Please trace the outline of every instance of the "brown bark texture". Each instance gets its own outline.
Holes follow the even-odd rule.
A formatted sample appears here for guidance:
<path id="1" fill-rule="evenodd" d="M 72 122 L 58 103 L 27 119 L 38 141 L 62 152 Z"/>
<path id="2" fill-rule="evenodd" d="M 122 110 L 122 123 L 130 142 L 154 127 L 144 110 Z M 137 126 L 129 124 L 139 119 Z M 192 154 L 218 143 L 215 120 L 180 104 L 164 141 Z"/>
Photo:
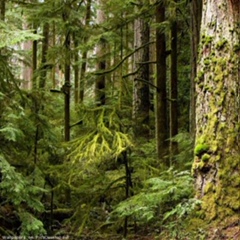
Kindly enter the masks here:
<path id="1" fill-rule="evenodd" d="M 191 1 L 190 5 L 191 15 L 191 36 L 190 34 L 191 42 L 191 86 L 190 93 L 191 97 L 190 104 L 190 122 L 189 120 L 190 125 L 189 129 L 192 136 L 194 137 L 195 133 L 195 103 L 196 99 L 195 92 L 195 81 L 197 69 L 198 48 L 200 35 L 201 16 L 202 14 L 202 0 L 197 0 L 199 1 Z"/>
<path id="2" fill-rule="evenodd" d="M 102 74 L 98 76 L 97 77 L 95 85 L 95 97 L 97 105 L 98 106 L 105 105 L 106 96 L 105 92 L 106 78 L 104 74 Z M 96 68 L 97 71 L 104 71 L 106 68 L 106 60 L 105 56 L 106 44 L 106 40 L 102 37 L 99 42 L 96 48 L 97 61 Z M 102 24 L 106 20 L 106 16 L 104 12 L 101 8 L 103 3 L 102 0 L 98 0 L 99 8 L 97 11 L 97 20 L 98 24 Z"/>
<path id="3" fill-rule="evenodd" d="M 148 128 L 149 120 L 149 110 L 150 106 L 149 91 L 149 64 L 145 63 L 149 61 L 149 46 L 150 45 L 146 45 L 149 42 L 149 25 L 147 21 L 144 17 L 139 17 L 141 18 L 136 19 L 134 23 L 134 42 L 135 48 L 139 48 L 141 46 L 145 45 L 147 46 L 138 50 L 134 55 L 135 68 L 136 74 L 134 79 L 133 92 L 133 110 L 134 130 L 135 136 L 143 136 L 148 137 L 149 133 L 149 126 Z"/>
<path id="4" fill-rule="evenodd" d="M 201 33 L 196 83 L 196 133 L 193 170 L 196 178 L 196 185 L 197 195 L 202 201 L 202 208 L 205 219 L 212 221 L 222 221 L 223 224 L 227 224 L 227 219 L 231 219 L 231 222 L 237 221 L 240 208 L 240 122 L 240 67 L 239 65 L 240 53 L 239 11 L 240 5 L 240 1 L 220 0 L 204 0 L 201 25 Z"/>
<path id="5" fill-rule="evenodd" d="M 169 165 L 167 158 L 162 158 L 167 152 L 168 144 L 167 140 L 169 137 L 168 125 L 167 116 L 167 103 L 166 80 L 166 38 L 163 29 L 158 28 L 156 31 L 156 58 L 157 64 L 156 71 L 157 69 L 156 85 L 157 89 L 156 96 L 156 130 L 157 150 L 157 154 L 159 159 L 164 159 L 164 165 Z M 162 1 L 157 5 L 156 10 L 156 23 L 161 23 L 165 21 L 165 7 Z"/>

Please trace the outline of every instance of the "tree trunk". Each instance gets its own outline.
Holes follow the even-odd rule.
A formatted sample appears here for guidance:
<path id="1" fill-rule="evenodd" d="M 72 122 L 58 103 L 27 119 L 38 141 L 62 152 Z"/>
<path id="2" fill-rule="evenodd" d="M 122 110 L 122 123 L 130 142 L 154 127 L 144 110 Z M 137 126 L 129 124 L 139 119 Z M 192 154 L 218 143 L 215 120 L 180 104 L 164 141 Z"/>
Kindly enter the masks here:
<path id="1" fill-rule="evenodd" d="M 191 7 L 190 5 L 191 11 L 191 76 L 190 103 L 190 117 L 189 122 L 190 126 L 189 129 L 190 133 L 193 138 L 195 137 L 195 99 L 195 81 L 197 69 L 198 48 L 199 41 L 200 35 L 200 28 L 202 12 L 202 0 L 197 0 L 199 1 L 191 1 Z"/>
<path id="2" fill-rule="evenodd" d="M 150 30 L 148 21 L 143 16 L 135 20 L 134 27 L 134 34 L 135 32 L 134 40 L 134 44 L 136 49 L 146 44 L 146 46 L 137 51 L 134 56 L 136 74 L 134 79 L 133 92 L 133 110 L 134 132 L 135 136 L 138 137 L 143 136 L 148 137 L 149 133 L 149 110 L 150 106 L 149 91 L 149 63 L 148 65 L 149 57 L 149 45 L 147 45 L 150 39 L 149 34 Z M 139 3 L 140 6 L 143 6 L 143 3 Z M 139 11 L 139 7 L 137 10 Z"/>
<path id="3" fill-rule="evenodd" d="M 105 75 L 104 74 L 97 76 L 97 77 L 95 85 L 95 97 L 97 105 L 100 106 L 105 104 Z M 104 71 L 106 68 L 105 50 L 106 48 L 106 40 L 102 38 L 99 42 L 96 49 L 97 61 L 96 70 L 99 71 Z M 102 0 L 99 0 L 99 7 L 100 7 L 97 12 L 97 20 L 98 24 L 102 24 L 105 20 L 106 17 L 104 12 L 101 8 L 103 3 L 102 4 Z"/>
<path id="4" fill-rule="evenodd" d="M 6 1 L 5 0 L 1 0 L 0 11 L 0 19 L 3 21 L 5 21 L 5 17 L 6 7 Z"/>
<path id="5" fill-rule="evenodd" d="M 53 65 L 51 74 L 52 82 L 52 88 L 55 89 L 57 84 L 56 83 L 56 61 L 55 56 L 53 60 Z M 52 47 L 53 49 L 56 45 L 56 24 L 54 21 L 52 24 Z"/>
<path id="6" fill-rule="evenodd" d="M 84 97 L 85 81 L 84 80 L 87 67 L 87 50 L 84 50 L 82 54 L 82 61 L 81 68 L 79 88 L 80 88 L 79 97 L 79 101 L 83 103 Z M 89 23 L 91 18 L 91 0 L 87 0 L 86 12 L 85 19 L 85 28 L 87 29 L 89 27 Z M 86 44 L 88 39 L 88 36 L 85 36 L 83 41 L 84 43 L 82 44 Z"/>
<path id="7" fill-rule="evenodd" d="M 73 36 L 74 48 L 75 48 L 74 55 L 74 99 L 75 107 L 79 102 L 79 66 L 78 61 L 79 63 L 79 52 L 77 48 L 78 48 L 79 42 L 76 35 L 73 32 L 72 38 Z"/>
<path id="8" fill-rule="evenodd" d="M 65 52 L 66 50 L 65 57 L 65 66 L 64 77 L 65 81 L 62 89 L 65 97 L 65 119 L 65 140 L 66 142 L 70 140 L 70 88 L 71 84 L 70 79 L 70 64 L 71 60 L 70 51 L 70 35 L 69 31 L 66 35 L 65 44 Z"/>
<path id="9" fill-rule="evenodd" d="M 208 0 L 203 2 L 203 11 L 201 25 L 201 36 L 200 41 L 196 85 L 196 134 L 193 169 L 196 179 L 197 196 L 202 200 L 202 209 L 206 219 L 222 221 L 222 224 L 229 224 L 228 220 L 231 216 L 233 222 L 235 215 L 237 221 L 240 208 L 240 196 L 239 192 L 240 186 L 240 170 L 239 166 L 240 152 L 240 147 L 239 143 L 240 139 L 240 68 L 239 64 L 240 52 L 240 34 L 239 30 L 240 6 L 239 1 L 213 0 Z"/>
<path id="10" fill-rule="evenodd" d="M 48 66 L 47 65 L 47 56 L 49 40 L 49 23 L 45 22 L 43 28 L 43 38 L 44 36 L 42 43 L 42 52 L 41 67 L 40 72 L 39 87 L 40 89 L 45 88 L 46 83 L 47 71 Z"/>
<path id="11" fill-rule="evenodd" d="M 171 54 L 170 75 L 170 104 L 169 109 L 170 113 L 170 117 L 169 122 L 170 120 L 170 139 L 171 137 L 170 146 L 170 151 L 171 155 L 173 155 L 177 153 L 177 147 L 178 149 L 177 142 L 172 141 L 172 138 L 178 134 L 178 75 L 177 54 L 178 56 L 177 49 L 177 37 L 178 31 L 177 24 L 177 20 L 176 20 L 172 22 L 170 38 L 171 40 Z"/>
<path id="12" fill-rule="evenodd" d="M 158 28 L 156 32 L 156 51 L 157 71 L 156 88 L 157 86 L 156 99 L 156 129 L 157 151 L 158 159 L 165 159 L 163 163 L 166 165 L 169 165 L 167 158 L 163 158 L 164 155 L 166 155 L 168 146 L 167 140 L 169 135 L 168 136 L 167 113 L 167 104 L 166 81 L 166 45 L 165 34 L 162 29 Z M 162 23 L 165 19 L 165 7 L 163 2 L 159 2 L 156 8 L 156 23 Z"/>
<path id="13" fill-rule="evenodd" d="M 37 78 L 36 74 L 37 66 L 37 59 L 38 45 L 38 41 L 36 40 L 34 40 L 32 44 L 32 70 L 33 74 L 32 79 L 32 88 L 35 89 L 37 88 Z M 37 33 L 37 28 L 36 24 L 33 24 L 34 32 L 36 35 Z"/>

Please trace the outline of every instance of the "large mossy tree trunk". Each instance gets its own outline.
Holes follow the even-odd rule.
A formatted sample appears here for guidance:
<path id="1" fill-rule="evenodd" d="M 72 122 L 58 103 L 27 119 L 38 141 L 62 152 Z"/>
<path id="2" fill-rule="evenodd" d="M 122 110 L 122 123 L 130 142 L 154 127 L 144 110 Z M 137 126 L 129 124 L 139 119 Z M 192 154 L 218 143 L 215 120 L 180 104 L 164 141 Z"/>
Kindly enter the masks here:
<path id="1" fill-rule="evenodd" d="M 219 221 L 228 225 L 230 220 L 235 222 L 240 209 L 240 146 L 239 142 L 240 138 L 240 70 L 239 63 L 240 55 L 239 28 L 240 2 L 231 0 L 207 0 L 203 2 L 203 6 L 197 75 L 196 82 L 196 133 L 193 170 L 195 174 L 197 195 L 202 201 L 202 210 L 205 219 L 213 222 L 214 220 Z"/>

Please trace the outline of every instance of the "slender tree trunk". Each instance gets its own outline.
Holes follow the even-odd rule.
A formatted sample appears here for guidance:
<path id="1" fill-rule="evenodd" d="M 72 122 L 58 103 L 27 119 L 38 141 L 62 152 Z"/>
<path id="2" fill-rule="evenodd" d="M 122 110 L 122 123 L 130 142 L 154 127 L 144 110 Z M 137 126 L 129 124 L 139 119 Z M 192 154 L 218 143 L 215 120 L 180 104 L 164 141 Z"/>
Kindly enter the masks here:
<path id="1" fill-rule="evenodd" d="M 200 34 L 200 28 L 202 12 L 202 0 L 197 0 L 199 1 L 191 1 L 190 7 L 191 11 L 191 77 L 190 104 L 190 118 L 189 122 L 190 124 L 189 131 L 193 138 L 195 137 L 195 127 L 196 129 L 195 122 L 195 114 L 196 116 L 195 109 L 196 94 L 195 91 L 195 81 L 197 69 L 198 49 Z"/>
<path id="2" fill-rule="evenodd" d="M 134 133 L 136 137 L 149 137 L 149 111 L 150 107 L 149 92 L 149 64 L 146 62 L 149 62 L 149 45 L 146 45 L 148 43 L 150 39 L 149 34 L 150 33 L 148 21 L 143 16 L 135 20 L 134 26 L 135 40 L 134 42 L 135 48 L 139 48 L 141 46 L 145 45 L 145 47 L 137 51 L 134 56 L 136 74 L 135 75 L 133 87 L 133 113 L 134 129 Z M 143 6 L 144 2 L 139 2 L 140 7 Z M 139 12 L 139 7 L 137 9 Z"/>
<path id="3" fill-rule="evenodd" d="M 64 94 L 64 138 L 65 142 L 71 141 L 70 140 L 70 103 L 71 95 L 70 97 L 71 77 L 71 37 L 70 32 L 68 28 L 66 28 L 65 31 L 64 49 L 65 53 L 64 72 L 64 85 L 62 86 L 62 90 Z M 68 205 L 72 204 L 71 203 L 71 190 L 68 185 L 67 187 L 66 185 L 65 194 L 65 200 Z M 65 24 L 69 21 L 69 14 L 70 16 L 69 10 L 70 6 L 65 5 L 65 8 L 63 14 L 63 20 Z"/>
<path id="4" fill-rule="evenodd" d="M 40 71 L 39 88 L 41 89 L 45 88 L 46 84 L 47 70 L 48 69 L 47 62 L 47 57 L 49 41 L 49 23 L 45 23 L 43 27 L 43 38 L 44 36 L 42 43 L 42 52 L 41 67 Z"/>
<path id="5" fill-rule="evenodd" d="M 34 40 L 32 44 L 32 70 L 33 74 L 32 81 L 32 88 L 35 89 L 37 88 L 37 78 L 36 74 L 37 64 L 37 56 L 38 44 L 37 40 Z M 35 29 L 34 32 L 35 33 L 37 33 L 37 28 L 34 23 L 33 28 Z"/>
<path id="6" fill-rule="evenodd" d="M 52 76 L 52 88 L 55 89 L 56 87 L 56 75 L 55 77 L 56 72 L 56 68 L 55 61 L 56 63 L 55 57 L 53 61 L 52 74 L 51 72 Z M 54 48 L 56 44 L 56 25 L 54 21 L 52 24 L 52 47 Z"/>
<path id="7" fill-rule="evenodd" d="M 0 11 L 0 19 L 3 21 L 5 21 L 5 17 L 6 7 L 6 1 L 5 0 L 1 0 Z"/>
<path id="8" fill-rule="evenodd" d="M 100 106 L 105 104 L 105 86 L 106 78 L 104 74 L 97 76 L 96 82 L 95 85 L 95 95 L 96 103 L 99 107 Z M 97 61 L 96 70 L 98 71 L 102 71 L 106 69 L 105 48 L 106 50 L 106 40 L 101 38 L 96 49 Z M 98 24 L 102 24 L 106 19 L 105 13 L 104 12 L 101 8 L 103 3 L 102 0 L 99 0 L 98 2 L 100 7 L 97 12 L 97 20 Z"/>
<path id="9" fill-rule="evenodd" d="M 67 31 L 64 46 L 65 44 L 65 60 L 64 73 L 64 77 L 65 81 L 63 86 L 63 90 L 65 98 L 65 108 L 64 106 L 65 112 L 65 142 L 70 141 L 70 88 L 71 84 L 70 77 L 70 64 L 71 60 L 70 51 L 70 33 L 68 32 Z"/>
<path id="10" fill-rule="evenodd" d="M 32 86 L 31 82 L 33 77 L 33 74 L 32 67 L 27 64 L 24 61 L 22 64 L 22 75 L 21 73 L 23 81 L 22 85 L 21 85 L 23 89 L 30 90 L 31 88 L 31 84 Z M 24 51 L 30 51 L 32 48 L 32 41 L 27 41 L 22 44 L 23 50 Z"/>
<path id="11" fill-rule="evenodd" d="M 82 102 L 83 102 L 84 98 L 85 80 L 84 82 L 85 76 L 87 65 L 87 50 L 84 50 L 82 54 L 82 61 L 81 68 L 79 88 L 80 88 L 79 97 L 79 101 Z M 86 10 L 85 21 L 85 28 L 87 29 L 89 27 L 89 23 L 91 18 L 91 6 L 92 2 L 91 0 L 87 0 Z M 88 37 L 89 36 L 85 36 L 83 41 L 85 45 L 87 43 Z"/>
<path id="12" fill-rule="evenodd" d="M 170 116 L 169 122 L 170 120 L 170 127 L 169 125 L 170 131 L 170 137 L 171 139 L 178 134 L 178 71 L 177 58 L 178 54 L 177 49 L 177 34 L 178 36 L 177 20 L 176 20 L 172 22 L 170 38 L 171 42 L 171 54 L 170 75 L 170 102 L 169 106 Z M 177 143 L 172 140 L 170 140 L 170 151 L 171 155 L 173 155 L 177 153 Z"/>
<path id="13" fill-rule="evenodd" d="M 240 207 L 240 193 L 239 195 L 240 183 L 239 179 L 240 171 L 239 165 L 240 153 L 240 132 L 239 128 L 240 124 L 240 67 L 239 63 L 240 53 L 240 33 L 239 29 L 240 9 L 239 1 L 213 0 L 207 0 L 203 2 L 203 11 L 201 25 L 201 35 L 199 51 L 196 84 L 196 91 L 197 95 L 196 104 L 196 128 L 195 155 L 193 169 L 196 179 L 197 196 L 202 199 L 202 209 L 205 219 L 211 221 L 216 220 L 220 222 L 218 228 L 223 225 L 223 227 L 230 226 L 233 222 L 238 223 Z M 223 239 L 236 239 L 231 237 Z M 216 236 L 216 239 L 221 239 Z"/>
<path id="14" fill-rule="evenodd" d="M 157 71 L 156 88 L 157 86 L 156 99 L 156 129 L 157 151 L 158 159 L 162 159 L 163 163 L 168 166 L 169 164 L 167 158 L 162 157 L 167 154 L 168 144 L 167 140 L 169 135 L 168 133 L 167 114 L 167 104 L 166 81 L 166 45 L 165 34 L 163 30 L 158 28 L 156 32 L 156 51 Z M 164 4 L 161 0 L 156 7 L 156 23 L 162 23 L 165 19 L 165 8 Z"/>
<path id="15" fill-rule="evenodd" d="M 74 102 L 76 106 L 79 102 L 79 64 L 78 66 L 79 58 L 79 53 L 77 47 L 78 49 L 79 42 L 75 34 L 73 32 L 73 39 L 75 51 L 74 52 Z"/>

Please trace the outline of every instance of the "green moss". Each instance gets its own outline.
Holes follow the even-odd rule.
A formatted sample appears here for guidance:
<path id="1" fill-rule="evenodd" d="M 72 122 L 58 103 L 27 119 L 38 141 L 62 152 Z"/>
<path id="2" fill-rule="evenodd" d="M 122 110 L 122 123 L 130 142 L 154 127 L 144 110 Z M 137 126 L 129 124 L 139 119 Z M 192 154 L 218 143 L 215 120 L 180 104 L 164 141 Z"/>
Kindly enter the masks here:
<path id="1" fill-rule="evenodd" d="M 197 156 L 199 156 L 208 151 L 209 150 L 209 146 L 206 144 L 197 144 L 194 150 L 194 154 Z"/>
<path id="2" fill-rule="evenodd" d="M 223 73 L 219 73 L 219 74 L 215 76 L 214 80 L 217 82 L 222 81 L 224 78 Z"/>
<path id="3" fill-rule="evenodd" d="M 212 156 L 208 155 L 210 154 L 204 153 L 201 159 L 203 162 L 207 162 L 210 158 Z"/>
<path id="4" fill-rule="evenodd" d="M 212 153 L 216 153 L 218 149 L 218 141 L 214 140 L 215 141 L 212 141 L 210 146 L 210 150 Z"/>
<path id="5" fill-rule="evenodd" d="M 211 60 L 209 58 L 205 58 L 204 60 L 204 64 L 208 66 L 209 65 L 211 64 Z"/>
<path id="6" fill-rule="evenodd" d="M 216 45 L 216 49 L 219 50 L 223 49 L 227 44 L 228 40 L 227 42 L 227 39 L 221 39 Z"/>
<path id="7" fill-rule="evenodd" d="M 240 44 L 235 44 L 233 47 L 233 51 L 235 52 L 239 52 L 240 50 Z"/>
<path id="8" fill-rule="evenodd" d="M 225 58 L 219 58 L 218 63 L 218 64 L 224 68 L 226 67 L 227 63 L 228 60 Z"/>
<path id="9" fill-rule="evenodd" d="M 212 36 L 202 35 L 202 37 L 201 41 L 203 45 L 207 45 L 211 43 L 213 39 L 213 37 Z"/>
<path id="10" fill-rule="evenodd" d="M 197 75 L 197 76 L 195 80 L 196 83 L 202 82 L 202 81 L 204 78 L 204 71 L 200 71 Z"/>
<path id="11" fill-rule="evenodd" d="M 209 182 L 211 183 L 208 183 L 205 187 L 204 192 L 207 193 L 213 191 L 214 191 L 215 187 L 213 184 L 214 183 Z"/>

